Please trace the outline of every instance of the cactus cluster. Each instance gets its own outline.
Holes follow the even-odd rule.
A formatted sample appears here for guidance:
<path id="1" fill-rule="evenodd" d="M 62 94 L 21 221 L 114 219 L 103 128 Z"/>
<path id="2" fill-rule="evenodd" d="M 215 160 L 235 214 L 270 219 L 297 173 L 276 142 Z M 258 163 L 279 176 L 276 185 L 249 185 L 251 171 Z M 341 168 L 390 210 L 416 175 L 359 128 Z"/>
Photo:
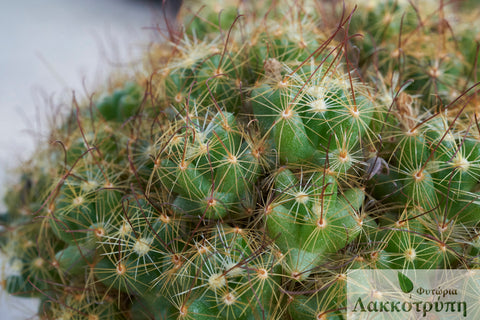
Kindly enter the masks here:
<path id="1" fill-rule="evenodd" d="M 145 70 L 121 79 L 82 102 L 73 99 L 72 106 L 59 125 L 51 129 L 51 142 L 42 146 L 21 170 L 21 178 L 6 194 L 7 214 L 0 216 L 5 227 L 0 237 L 7 272 L 2 277 L 2 287 L 13 295 L 41 298 L 38 314 L 43 319 L 345 319 L 347 272 L 356 269 L 475 269 L 480 267 L 480 179 L 480 101 L 476 82 L 478 77 L 479 33 L 467 23 L 476 19 L 469 3 L 450 4 L 434 1 L 365 1 L 360 4 L 310 1 L 207 1 L 185 5 L 180 14 L 181 27 L 169 31 L 163 43 L 154 44 L 145 55 Z"/>

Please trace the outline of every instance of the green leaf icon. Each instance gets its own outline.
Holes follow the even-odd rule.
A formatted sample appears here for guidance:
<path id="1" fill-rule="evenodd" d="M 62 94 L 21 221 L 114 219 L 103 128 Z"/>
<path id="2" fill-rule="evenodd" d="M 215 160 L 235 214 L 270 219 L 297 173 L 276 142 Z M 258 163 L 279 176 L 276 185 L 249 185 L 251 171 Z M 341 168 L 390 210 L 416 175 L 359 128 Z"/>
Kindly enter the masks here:
<path id="1" fill-rule="evenodd" d="M 412 281 L 406 276 L 400 272 L 398 272 L 398 279 L 400 286 L 401 290 L 405 293 L 409 293 L 413 290 L 414 286 Z"/>

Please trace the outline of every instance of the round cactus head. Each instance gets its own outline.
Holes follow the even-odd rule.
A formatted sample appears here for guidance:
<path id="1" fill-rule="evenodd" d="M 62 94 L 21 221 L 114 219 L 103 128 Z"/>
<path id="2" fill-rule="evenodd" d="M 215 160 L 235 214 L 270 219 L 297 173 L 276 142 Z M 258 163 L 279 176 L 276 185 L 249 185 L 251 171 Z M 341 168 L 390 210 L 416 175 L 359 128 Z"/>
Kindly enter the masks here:
<path id="1" fill-rule="evenodd" d="M 479 268 L 480 174 L 480 114 L 478 84 L 478 37 L 470 32 L 473 13 L 464 12 L 470 1 L 456 5 L 426 0 L 417 5 L 410 1 L 366 1 L 355 7 L 348 0 L 344 5 L 310 0 L 260 1 L 206 1 L 184 3 L 177 30 L 171 32 L 167 41 L 149 46 L 144 74 L 111 82 L 116 84 L 74 104 L 60 126 L 51 129 L 52 143 L 45 143 L 22 171 L 17 184 L 10 186 L 6 197 L 7 213 L 0 216 L 4 227 L 0 237 L 6 272 L 2 276 L 2 287 L 13 295 L 42 298 L 38 314 L 44 319 L 346 319 L 350 273 L 392 269 L 417 273 L 442 269 L 475 269 Z"/>

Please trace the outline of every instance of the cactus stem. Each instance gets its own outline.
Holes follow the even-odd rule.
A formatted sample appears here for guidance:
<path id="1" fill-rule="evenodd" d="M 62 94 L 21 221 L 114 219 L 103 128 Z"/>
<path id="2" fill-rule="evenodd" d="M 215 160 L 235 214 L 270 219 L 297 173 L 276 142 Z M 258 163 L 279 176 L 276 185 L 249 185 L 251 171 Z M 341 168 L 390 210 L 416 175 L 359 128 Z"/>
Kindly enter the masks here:
<path id="1" fill-rule="evenodd" d="M 169 31 L 167 43 L 151 46 L 142 71 L 112 79 L 108 86 L 109 95 L 95 102 L 92 94 L 80 109 L 74 98 L 72 111 L 66 120 L 53 118 L 51 137 L 64 149 L 41 148 L 7 198 L 8 214 L 0 222 L 8 234 L 0 233 L 0 254 L 6 253 L 6 279 L 0 275 L 0 286 L 23 295 L 43 295 L 40 318 L 81 318 L 92 320 L 121 318 L 236 319 L 344 319 L 348 270 L 369 268 L 396 269 L 474 268 L 480 266 L 480 241 L 477 211 L 480 188 L 480 108 L 477 82 L 480 45 L 472 45 L 480 36 L 453 32 L 445 17 L 456 11 L 443 12 L 443 0 L 438 8 L 427 6 L 440 15 L 430 17 L 405 1 L 366 0 L 368 12 L 349 13 L 351 0 L 346 0 L 343 11 L 331 10 L 312 0 L 262 1 L 251 2 L 210 0 L 201 16 L 196 4 L 185 13 L 194 16 L 189 25 Z M 384 291 L 369 290 L 370 298 L 381 298 Z M 352 40 L 362 33 L 367 35 L 362 43 Z M 467 43 L 465 54 L 458 48 Z"/>

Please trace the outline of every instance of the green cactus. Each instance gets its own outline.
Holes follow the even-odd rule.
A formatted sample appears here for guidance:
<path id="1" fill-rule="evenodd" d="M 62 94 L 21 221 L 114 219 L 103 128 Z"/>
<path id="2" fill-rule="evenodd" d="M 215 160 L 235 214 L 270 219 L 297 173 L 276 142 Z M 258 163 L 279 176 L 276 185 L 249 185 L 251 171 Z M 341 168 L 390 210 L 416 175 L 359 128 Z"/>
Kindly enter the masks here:
<path id="1" fill-rule="evenodd" d="M 49 319 L 346 319 L 347 277 L 351 270 L 388 269 L 476 269 L 480 266 L 478 222 L 480 218 L 480 145 L 477 70 L 478 51 L 471 41 L 477 38 L 465 24 L 473 15 L 464 13 L 468 2 L 457 7 L 426 0 L 417 6 L 408 1 L 364 2 L 355 9 L 348 1 L 345 7 L 307 0 L 289 1 L 214 1 L 186 4 L 180 15 L 185 23 L 167 42 L 151 46 L 145 75 L 123 78 L 88 101 L 76 101 L 60 126 L 52 128 L 53 143 L 42 146 L 21 173 L 17 184 L 9 187 L 0 243 L 7 270 L 0 283 L 12 295 L 41 298 L 39 317 Z M 448 20 L 451 14 L 466 18 L 457 25 Z"/>

